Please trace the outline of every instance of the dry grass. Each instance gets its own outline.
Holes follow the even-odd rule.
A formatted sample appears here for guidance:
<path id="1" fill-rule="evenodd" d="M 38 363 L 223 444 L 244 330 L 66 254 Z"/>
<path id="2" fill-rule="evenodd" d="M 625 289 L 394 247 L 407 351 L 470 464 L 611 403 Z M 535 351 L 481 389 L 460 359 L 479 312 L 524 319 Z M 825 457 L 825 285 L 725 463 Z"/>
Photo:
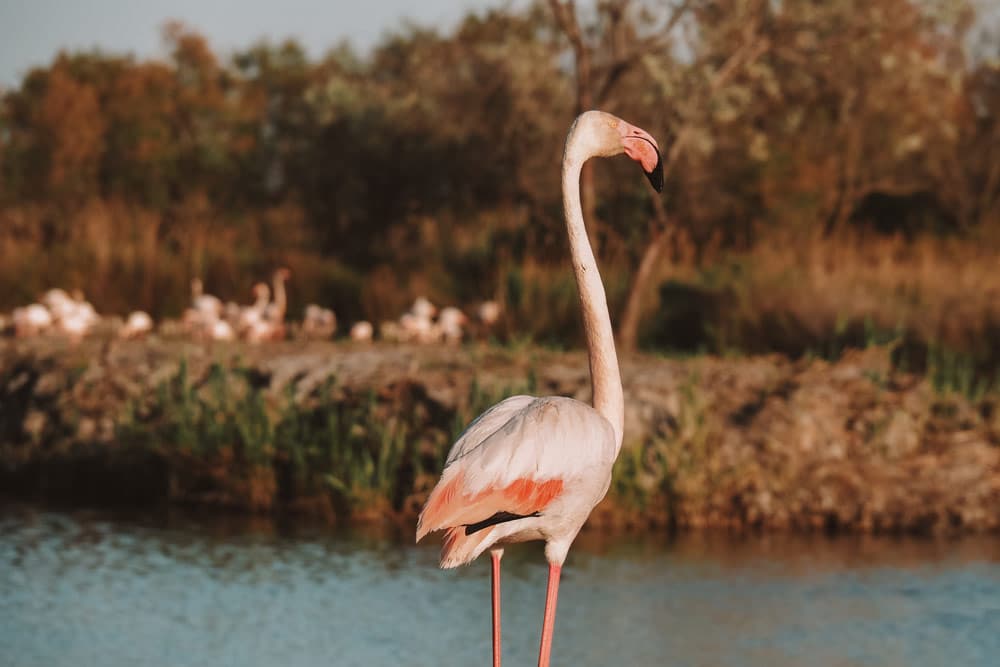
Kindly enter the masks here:
<path id="1" fill-rule="evenodd" d="M 901 238 L 869 238 L 851 236 L 830 240 L 814 240 L 801 244 L 779 241 L 759 244 L 749 257 L 754 267 L 750 296 L 757 312 L 790 312 L 816 335 L 842 327 L 844 322 L 870 321 L 877 330 L 903 330 L 925 341 L 935 341 L 965 349 L 974 348 L 1000 324 L 1000 260 L 995 249 L 967 241 L 930 239 L 907 241 Z"/>
<path id="2" fill-rule="evenodd" d="M 939 345 L 981 358 L 994 357 L 993 343 L 1000 328 L 1000 259 L 993 243 L 956 239 L 883 237 L 847 234 L 832 239 L 774 236 L 757 243 L 751 250 L 739 253 L 713 253 L 696 263 L 673 264 L 664 271 L 680 286 L 674 290 L 695 300 L 694 316 L 701 319 L 708 350 L 750 352 L 779 351 L 795 355 L 811 353 L 834 357 L 844 347 L 905 340 L 919 343 L 925 350 Z M 669 309 L 680 307 L 661 297 L 661 317 L 669 318 Z M 659 335 L 671 340 L 661 321 Z"/>
<path id="3" fill-rule="evenodd" d="M 191 278 L 201 277 L 208 290 L 227 301 L 250 302 L 253 283 L 268 279 L 274 268 L 286 265 L 295 267 L 290 297 L 292 312 L 298 313 L 306 302 L 337 302 L 343 315 L 360 316 L 361 279 L 339 263 L 315 253 L 304 230 L 301 210 L 295 206 L 281 206 L 227 219 L 202 195 L 194 195 L 162 214 L 118 200 L 90 200 L 74 210 L 59 210 L 57 206 L 27 205 L 0 209 L 0 311 L 35 301 L 48 288 L 81 289 L 102 314 L 125 314 L 134 309 L 145 309 L 157 317 L 178 315 L 189 303 Z"/>
<path id="4" fill-rule="evenodd" d="M 505 309 L 506 319 L 493 334 L 504 340 L 576 346 L 582 344 L 576 288 L 571 269 L 561 252 L 544 262 L 529 251 L 519 259 L 496 247 L 494 235 L 504 230 L 501 222 L 485 216 L 475 235 L 450 234 L 439 238 L 424 229 L 412 248 L 438 248 L 422 262 L 374 266 L 359 272 L 315 251 L 305 230 L 301 209 L 284 205 L 222 222 L 205 196 L 190 196 L 163 214 L 121 202 L 93 200 L 74 210 L 28 205 L 0 210 L 0 310 L 31 302 L 49 287 L 82 288 L 100 312 L 123 314 L 140 307 L 158 316 L 177 315 L 189 301 L 189 279 L 201 276 L 209 290 L 226 300 L 249 301 L 249 287 L 282 264 L 293 267 L 290 313 L 297 314 L 306 302 L 320 302 L 334 307 L 345 322 L 360 318 L 378 321 L 399 316 L 418 292 L 438 302 L 470 306 L 485 298 L 499 298 Z M 998 368 L 1000 359 L 993 342 L 1000 334 L 1000 244 L 992 239 L 959 239 L 886 237 L 855 232 L 827 239 L 774 233 L 746 251 L 721 250 L 715 242 L 696 247 L 686 235 L 677 232 L 657 276 L 658 294 L 648 294 L 643 344 L 647 348 L 749 353 L 778 351 L 795 356 L 806 354 L 835 357 L 842 349 L 898 340 L 919 346 L 911 362 L 923 368 L 929 349 L 942 347 L 973 356 L 976 364 Z M 600 261 L 613 315 L 621 314 L 631 281 L 631 261 L 619 251 Z"/>

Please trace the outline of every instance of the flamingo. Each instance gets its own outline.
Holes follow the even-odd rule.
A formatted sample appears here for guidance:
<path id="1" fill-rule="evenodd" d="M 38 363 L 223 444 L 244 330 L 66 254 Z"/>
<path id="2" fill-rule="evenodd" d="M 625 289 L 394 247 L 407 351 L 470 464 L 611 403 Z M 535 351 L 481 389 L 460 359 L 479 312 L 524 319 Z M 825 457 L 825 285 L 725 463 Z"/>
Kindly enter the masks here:
<path id="1" fill-rule="evenodd" d="M 285 282 L 290 279 L 291 273 L 288 268 L 278 268 L 273 275 L 273 291 L 274 301 L 266 306 L 264 313 L 265 318 L 283 326 L 287 305 L 287 298 L 285 286 Z"/>
<path id="2" fill-rule="evenodd" d="M 437 313 L 437 309 L 425 296 L 418 296 L 411 308 L 409 312 L 417 317 L 430 320 Z"/>
<path id="3" fill-rule="evenodd" d="M 73 341 L 77 342 L 87 335 L 90 331 L 101 319 L 92 304 L 86 300 L 82 291 L 78 289 L 73 291 L 72 297 L 59 317 L 58 325 L 61 331 Z"/>
<path id="4" fill-rule="evenodd" d="M 370 322 L 362 320 L 354 323 L 350 330 L 350 335 L 351 339 L 357 342 L 363 342 L 367 343 L 372 341 L 374 330 L 372 325 Z"/>
<path id="5" fill-rule="evenodd" d="M 255 298 L 255 302 L 251 305 L 240 309 L 237 321 L 237 327 L 240 332 L 244 333 L 262 320 L 270 298 L 270 289 L 266 283 L 256 283 L 251 290 Z"/>
<path id="6" fill-rule="evenodd" d="M 608 157 L 624 153 L 638 162 L 657 191 L 662 188 L 662 162 L 656 141 L 646 132 L 606 112 L 588 111 L 579 116 L 569 130 L 562 165 L 562 191 L 572 262 L 581 303 L 593 391 L 593 406 L 567 397 L 514 396 L 501 401 L 474 420 L 452 446 L 443 471 L 418 519 L 416 541 L 433 531 L 446 530 L 440 561 L 442 569 L 469 563 L 489 548 L 492 553 L 493 665 L 500 665 L 500 623 L 499 578 L 503 544 L 544 539 L 548 576 L 538 666 L 549 666 L 561 569 L 571 544 L 596 504 L 604 497 L 610 484 L 612 468 L 622 444 L 624 421 L 624 397 L 605 292 L 583 221 L 579 184 L 582 165 L 591 157 Z"/>
<path id="7" fill-rule="evenodd" d="M 231 325 L 224 319 L 216 318 L 205 323 L 205 330 L 208 338 L 214 341 L 220 341 L 227 342 L 235 340 L 236 334 Z"/>
<path id="8" fill-rule="evenodd" d="M 33 303 L 25 307 L 15 309 L 12 314 L 12 318 L 16 336 L 21 337 L 34 336 L 47 330 L 54 324 L 54 319 L 50 311 L 43 305 L 39 303 Z"/>
<path id="9" fill-rule="evenodd" d="M 92 305 L 82 297 L 82 293 L 77 292 L 58 316 L 56 324 L 58 331 L 64 335 L 74 344 L 79 343 L 100 319 Z"/>
<path id="10" fill-rule="evenodd" d="M 482 303 L 477 309 L 477 315 L 482 323 L 488 327 L 493 326 L 499 319 L 501 311 L 500 305 L 495 301 L 489 300 Z"/>
<path id="11" fill-rule="evenodd" d="M 60 288 L 54 288 L 46 291 L 41 299 L 41 303 L 45 305 L 56 318 L 60 317 L 66 310 L 72 308 L 73 300 L 67 292 Z"/>
<path id="12" fill-rule="evenodd" d="M 437 336 L 434 325 L 429 316 L 407 312 L 400 317 L 399 324 L 401 330 L 402 340 L 406 342 L 415 342 L 424 344 L 434 342 Z"/>
<path id="13" fill-rule="evenodd" d="M 193 278 L 191 282 L 192 307 L 202 315 L 211 315 L 218 317 L 221 313 L 223 309 L 222 302 L 215 295 L 205 294 L 202 280 L 199 278 Z"/>
<path id="14" fill-rule="evenodd" d="M 437 324 L 438 334 L 443 338 L 444 342 L 451 344 L 456 344 L 460 343 L 463 337 L 463 327 L 469 322 L 467 317 L 460 309 L 450 306 L 442 309 L 439 314 Z"/>
<path id="15" fill-rule="evenodd" d="M 278 341 L 285 339 L 285 325 L 284 320 L 287 307 L 287 297 L 284 283 L 292 276 L 290 270 L 286 268 L 278 268 L 273 275 L 273 301 L 265 305 L 260 320 L 252 323 L 245 335 L 249 342 Z"/>
<path id="16" fill-rule="evenodd" d="M 119 331 L 119 336 L 126 339 L 139 338 L 143 338 L 153 330 L 153 321 L 149 314 L 143 311 L 132 311 L 129 315 L 125 323 Z"/>

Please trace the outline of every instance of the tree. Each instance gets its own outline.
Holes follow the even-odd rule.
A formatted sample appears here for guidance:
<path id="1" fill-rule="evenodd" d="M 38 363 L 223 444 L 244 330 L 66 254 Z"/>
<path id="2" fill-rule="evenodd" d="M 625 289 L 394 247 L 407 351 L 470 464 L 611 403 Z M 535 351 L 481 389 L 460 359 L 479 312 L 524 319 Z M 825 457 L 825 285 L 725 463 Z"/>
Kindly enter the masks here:
<path id="1" fill-rule="evenodd" d="M 615 0 L 598 3 L 595 24 L 581 27 L 574 0 L 550 0 L 549 4 L 558 26 L 569 42 L 573 54 L 575 90 L 575 115 L 594 108 L 605 108 L 622 78 L 647 56 L 668 51 L 672 43 L 671 33 L 693 4 L 693 0 L 680 0 L 656 11 L 652 6 L 636 6 L 629 0 Z M 590 222 L 591 243 L 595 245 L 596 230 L 600 223 L 596 214 L 596 199 L 592 165 L 587 163 L 581 171 L 581 203 L 585 219 Z M 640 31 L 637 24 L 640 19 L 646 24 L 657 23 L 654 14 L 665 14 L 662 26 Z"/>
<path id="2" fill-rule="evenodd" d="M 77 201 L 96 192 L 101 159 L 104 148 L 105 122 L 95 87 L 75 79 L 70 70 L 68 58 L 62 57 L 47 71 L 36 70 L 30 74 L 28 84 L 12 97 L 11 142 L 14 150 L 20 152 L 28 170 L 26 177 L 33 187 L 33 197 L 50 197 L 63 202 Z"/>
<path id="3" fill-rule="evenodd" d="M 740 88 L 732 85 L 737 76 L 745 73 L 768 49 L 771 42 L 760 31 L 762 7 L 757 3 L 740 3 L 721 12 L 718 5 L 698 5 L 694 12 L 701 30 L 701 39 L 688 47 L 695 56 L 688 62 L 680 61 L 671 53 L 651 54 L 643 60 L 644 71 L 658 88 L 663 106 L 670 105 L 672 112 L 666 132 L 672 140 L 664 158 L 665 177 L 670 181 L 675 168 L 689 144 L 696 141 L 704 150 L 711 150 L 711 133 L 707 124 L 719 99 Z M 653 212 L 637 266 L 633 274 L 617 334 L 620 348 L 629 352 L 637 347 L 643 300 L 650 291 L 657 274 L 657 268 L 674 236 L 672 229 L 677 223 L 672 221 L 662 198 L 649 188 Z M 750 99 L 743 95 L 745 105 Z"/>

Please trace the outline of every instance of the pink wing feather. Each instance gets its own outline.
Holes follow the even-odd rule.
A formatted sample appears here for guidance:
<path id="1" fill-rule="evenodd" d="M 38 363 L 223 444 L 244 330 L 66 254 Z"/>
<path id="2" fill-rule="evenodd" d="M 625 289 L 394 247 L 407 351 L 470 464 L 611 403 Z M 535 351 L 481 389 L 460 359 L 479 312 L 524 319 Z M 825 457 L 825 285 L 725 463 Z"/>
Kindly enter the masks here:
<path id="1" fill-rule="evenodd" d="M 588 405 L 572 399 L 560 397 L 535 397 L 522 395 L 508 398 L 489 409 L 469 425 L 451 449 L 443 473 L 421 513 L 417 528 L 417 540 L 435 530 L 448 529 L 442 554 L 442 563 L 468 562 L 482 551 L 478 547 L 492 536 L 492 527 L 466 536 L 462 527 L 486 520 L 498 512 L 528 515 L 541 511 L 562 493 L 566 484 L 595 464 L 611 465 L 614 459 L 614 436 L 610 424 Z"/>

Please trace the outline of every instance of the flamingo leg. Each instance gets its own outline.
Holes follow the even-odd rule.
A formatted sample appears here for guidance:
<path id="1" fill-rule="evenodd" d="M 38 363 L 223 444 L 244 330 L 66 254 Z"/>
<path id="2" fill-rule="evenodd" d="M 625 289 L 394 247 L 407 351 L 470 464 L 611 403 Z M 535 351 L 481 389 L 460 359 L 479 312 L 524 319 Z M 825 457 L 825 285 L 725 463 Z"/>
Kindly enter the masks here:
<path id="1" fill-rule="evenodd" d="M 502 548 L 491 550 L 492 568 L 492 632 L 493 654 L 493 667 L 500 667 L 501 663 L 501 622 L 500 599 L 500 563 L 504 552 Z"/>
<path id="2" fill-rule="evenodd" d="M 549 667 L 553 632 L 554 626 L 559 584 L 562 566 L 550 563 L 544 615 L 539 656 L 539 667 Z"/>

